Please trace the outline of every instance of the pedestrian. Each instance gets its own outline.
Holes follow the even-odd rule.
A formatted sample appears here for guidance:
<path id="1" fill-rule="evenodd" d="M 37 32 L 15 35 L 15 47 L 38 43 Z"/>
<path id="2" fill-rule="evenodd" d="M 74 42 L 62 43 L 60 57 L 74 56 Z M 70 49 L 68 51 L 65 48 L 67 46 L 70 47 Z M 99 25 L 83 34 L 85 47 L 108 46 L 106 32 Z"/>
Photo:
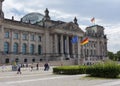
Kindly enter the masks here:
<path id="1" fill-rule="evenodd" d="M 2 72 L 6 71 L 5 70 L 5 65 L 2 65 Z"/>
<path id="2" fill-rule="evenodd" d="M 36 66 L 36 70 L 39 70 L 39 63 L 37 63 Z"/>
<path id="3" fill-rule="evenodd" d="M 17 74 L 21 74 L 21 67 L 22 66 L 18 65 Z"/>
<path id="4" fill-rule="evenodd" d="M 49 65 L 50 64 L 46 63 L 44 65 L 44 71 L 48 71 L 49 69 Z"/>
<path id="5" fill-rule="evenodd" d="M 28 63 L 26 63 L 26 68 L 28 68 Z"/>
<path id="6" fill-rule="evenodd" d="M 50 67 L 48 63 L 47 64 L 47 71 L 48 71 Z"/>
<path id="7" fill-rule="evenodd" d="M 33 71 L 33 64 L 31 64 L 31 71 Z"/>
<path id="8" fill-rule="evenodd" d="M 46 62 L 44 65 L 44 71 L 46 71 Z"/>

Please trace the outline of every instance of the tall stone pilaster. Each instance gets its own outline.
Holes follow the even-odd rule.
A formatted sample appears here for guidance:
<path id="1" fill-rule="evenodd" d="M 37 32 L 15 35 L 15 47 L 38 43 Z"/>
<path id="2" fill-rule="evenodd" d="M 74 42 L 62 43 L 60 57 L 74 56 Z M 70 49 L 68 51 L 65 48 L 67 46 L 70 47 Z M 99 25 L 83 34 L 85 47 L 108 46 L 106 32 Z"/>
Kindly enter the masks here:
<path id="1" fill-rule="evenodd" d="M 63 35 L 61 35 L 60 40 L 60 44 L 61 48 L 60 46 L 61 53 L 60 51 L 61 55 L 61 61 L 63 61 L 64 54 L 62 53 L 64 53 L 63 48 Z"/>
<path id="2" fill-rule="evenodd" d="M 46 56 L 49 56 L 50 51 L 49 48 L 50 50 L 49 45 L 50 47 L 49 40 L 49 31 L 47 29 L 45 32 L 45 50 Z"/>
<path id="3" fill-rule="evenodd" d="M 55 50 L 55 54 L 58 54 L 58 38 L 57 34 L 54 34 L 54 38 Z"/>
<path id="4" fill-rule="evenodd" d="M 20 31 L 20 38 L 19 49 L 19 53 L 22 53 L 22 31 Z"/>
<path id="5" fill-rule="evenodd" d="M 35 53 L 38 54 L 38 36 L 39 35 L 35 34 Z"/>
<path id="6" fill-rule="evenodd" d="M 66 37 L 66 41 L 67 45 L 66 43 L 67 50 L 67 54 L 69 55 L 66 56 L 70 57 L 69 52 L 69 36 Z"/>
<path id="7" fill-rule="evenodd" d="M 78 37 L 77 48 L 78 48 L 77 51 L 78 49 L 77 55 L 78 53 L 77 60 L 77 64 L 80 64 L 81 52 L 80 39 L 80 37 Z"/>
<path id="8" fill-rule="evenodd" d="M 4 0 L 0 0 L 0 19 L 3 19 L 4 18 L 4 14 L 2 10 L 2 4 Z"/>
<path id="9" fill-rule="evenodd" d="M 14 33 L 12 30 L 8 33 L 10 33 L 10 53 L 11 51 L 13 54 L 14 49 L 13 51 L 14 43 L 13 41 Z"/>
<path id="10" fill-rule="evenodd" d="M 27 53 L 30 53 L 30 33 L 28 33 L 28 40 L 27 49 Z"/>
<path id="11" fill-rule="evenodd" d="M 72 43 L 72 55 L 74 59 L 75 57 L 75 43 Z"/>
<path id="12" fill-rule="evenodd" d="M 61 54 L 65 53 L 63 51 L 63 35 L 61 35 L 60 40 L 60 45 L 61 46 L 60 49 L 61 47 L 60 51 L 61 49 Z"/>
<path id="13" fill-rule="evenodd" d="M 0 52 L 3 52 L 4 50 L 4 40 L 3 42 L 4 36 L 4 28 L 1 24 L 0 29 Z"/>

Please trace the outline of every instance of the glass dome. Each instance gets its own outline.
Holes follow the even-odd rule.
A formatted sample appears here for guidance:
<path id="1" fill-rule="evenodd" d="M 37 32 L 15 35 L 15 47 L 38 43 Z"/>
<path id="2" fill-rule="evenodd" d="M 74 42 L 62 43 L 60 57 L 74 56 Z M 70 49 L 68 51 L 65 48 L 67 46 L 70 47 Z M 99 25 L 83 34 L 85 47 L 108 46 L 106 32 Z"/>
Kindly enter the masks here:
<path id="1" fill-rule="evenodd" d="M 44 15 L 41 15 L 43 14 L 32 12 L 34 13 L 30 13 L 26 15 L 22 18 L 22 22 L 29 23 L 29 20 L 31 24 L 34 24 L 41 21 L 44 17 Z"/>

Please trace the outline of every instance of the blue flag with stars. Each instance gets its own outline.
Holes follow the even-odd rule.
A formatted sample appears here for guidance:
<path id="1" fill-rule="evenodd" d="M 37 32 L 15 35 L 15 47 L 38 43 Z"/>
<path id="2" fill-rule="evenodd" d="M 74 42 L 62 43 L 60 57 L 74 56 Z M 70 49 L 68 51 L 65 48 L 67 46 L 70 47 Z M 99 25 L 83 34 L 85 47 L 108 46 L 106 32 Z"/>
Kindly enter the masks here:
<path id="1" fill-rule="evenodd" d="M 78 36 L 74 36 L 71 41 L 73 43 L 77 43 L 78 41 Z"/>

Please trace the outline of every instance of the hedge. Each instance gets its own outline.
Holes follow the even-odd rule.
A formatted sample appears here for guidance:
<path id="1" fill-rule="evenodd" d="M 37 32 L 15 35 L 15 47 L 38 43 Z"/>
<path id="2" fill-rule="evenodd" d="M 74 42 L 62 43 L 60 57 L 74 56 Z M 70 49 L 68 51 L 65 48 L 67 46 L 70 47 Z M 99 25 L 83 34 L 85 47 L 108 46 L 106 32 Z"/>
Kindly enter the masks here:
<path id="1" fill-rule="evenodd" d="M 60 66 L 62 67 L 57 67 L 53 68 L 53 73 L 58 74 L 65 74 L 69 75 L 80 74 L 85 74 L 86 70 L 86 66 Z"/>
<path id="2" fill-rule="evenodd" d="M 65 74 L 69 75 L 82 74 L 87 74 L 94 77 L 100 77 L 111 78 L 115 78 L 119 76 L 120 72 L 120 65 L 114 62 L 110 62 L 112 61 L 108 62 L 102 63 L 104 62 L 100 63 L 99 63 L 89 66 L 62 66 L 53 68 L 53 73 L 58 74 Z"/>
<path id="3" fill-rule="evenodd" d="M 90 76 L 99 77 L 111 78 L 115 78 L 119 76 L 120 72 L 120 65 L 116 64 L 118 63 L 113 62 L 109 61 L 111 62 L 101 63 L 99 63 L 91 66 L 86 69 L 86 74 L 89 74 Z"/>

